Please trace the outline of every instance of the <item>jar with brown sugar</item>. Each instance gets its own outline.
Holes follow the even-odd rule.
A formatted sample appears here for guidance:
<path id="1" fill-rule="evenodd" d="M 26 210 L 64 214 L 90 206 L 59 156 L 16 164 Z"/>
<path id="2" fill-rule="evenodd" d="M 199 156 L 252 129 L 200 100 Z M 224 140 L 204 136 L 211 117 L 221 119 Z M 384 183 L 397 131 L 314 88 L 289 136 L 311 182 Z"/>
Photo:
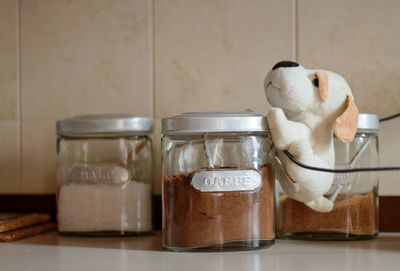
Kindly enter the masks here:
<path id="1" fill-rule="evenodd" d="M 278 237 L 292 239 L 325 240 L 348 240 L 373 239 L 378 233 L 378 172 L 360 172 L 352 173 L 335 174 L 331 188 L 325 196 L 335 204 L 331 212 L 325 213 L 320 213 L 312 210 L 302 203 L 288 197 L 277 183 L 277 217 L 276 228 Z M 357 132 L 353 142 L 346 143 L 334 138 L 335 158 L 335 168 L 340 169 L 347 169 L 363 167 L 377 167 L 379 162 L 378 141 L 379 119 L 377 115 L 367 114 L 359 114 Z M 277 175 L 279 179 L 281 169 L 277 169 Z"/>
<path id="2" fill-rule="evenodd" d="M 244 250 L 268 247 L 274 243 L 274 176 L 271 164 L 273 157 L 273 146 L 266 120 L 263 116 L 249 113 L 187 113 L 162 120 L 163 214 L 163 245 L 166 249 L 174 251 L 187 251 Z"/>

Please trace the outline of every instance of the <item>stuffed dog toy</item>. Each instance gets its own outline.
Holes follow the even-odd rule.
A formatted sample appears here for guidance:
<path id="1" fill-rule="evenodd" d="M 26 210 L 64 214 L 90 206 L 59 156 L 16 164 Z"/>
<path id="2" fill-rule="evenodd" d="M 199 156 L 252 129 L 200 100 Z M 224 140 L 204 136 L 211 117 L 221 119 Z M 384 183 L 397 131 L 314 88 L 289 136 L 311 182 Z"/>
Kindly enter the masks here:
<path id="1" fill-rule="evenodd" d="M 355 104 L 349 85 L 340 75 L 329 71 L 321 70 L 309 70 L 294 62 L 283 61 L 278 63 L 268 72 L 264 84 L 265 91 L 267 99 L 273 107 L 268 113 L 267 117 L 273 140 L 278 150 L 287 150 L 300 162 L 317 167 L 334 168 L 335 156 L 333 142 L 333 132 L 342 142 L 352 142 L 357 129 L 358 110 Z M 303 202 L 312 209 L 319 212 L 331 212 L 334 203 L 324 196 L 332 186 L 334 174 L 308 170 L 298 166 L 285 157 L 281 152 L 277 152 L 286 170 L 286 175 L 279 180 L 282 188 L 288 196 L 298 201 Z"/>

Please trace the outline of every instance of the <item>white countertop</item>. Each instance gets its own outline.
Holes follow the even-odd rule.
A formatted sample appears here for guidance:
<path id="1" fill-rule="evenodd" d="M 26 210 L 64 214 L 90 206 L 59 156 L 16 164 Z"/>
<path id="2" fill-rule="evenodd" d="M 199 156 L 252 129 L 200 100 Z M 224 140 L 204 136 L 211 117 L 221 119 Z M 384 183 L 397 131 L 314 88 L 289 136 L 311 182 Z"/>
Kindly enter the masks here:
<path id="1" fill-rule="evenodd" d="M 394 270 L 400 270 L 400 234 L 388 233 L 382 234 L 374 240 L 366 241 L 328 242 L 276 240 L 276 244 L 267 249 L 241 252 L 195 253 L 181 253 L 162 251 L 160 232 L 153 236 L 143 237 L 109 238 L 94 238 L 61 236 L 54 232 L 42 235 L 11 243 L 0 243 L 0 270 L 5 271 L 66 270 L 70 271 L 87 270 L 101 271 L 138 270 L 142 271 L 151 270 L 175 270 L 205 271 L 218 270 L 294 270 L 298 271 L 305 270 L 333 270 L 337 271 L 348 270 L 377 270 L 381 271 Z"/>

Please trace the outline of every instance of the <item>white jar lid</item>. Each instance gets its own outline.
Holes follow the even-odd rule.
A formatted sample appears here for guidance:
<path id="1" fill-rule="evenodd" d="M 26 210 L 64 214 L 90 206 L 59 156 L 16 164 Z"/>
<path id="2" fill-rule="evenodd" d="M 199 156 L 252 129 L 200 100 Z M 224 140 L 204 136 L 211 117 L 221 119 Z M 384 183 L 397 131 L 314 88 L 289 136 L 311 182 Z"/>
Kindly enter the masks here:
<path id="1" fill-rule="evenodd" d="M 379 130 L 379 116 L 375 114 L 359 114 L 358 117 L 357 128 L 357 132 L 374 133 L 378 132 Z"/>
<path id="2" fill-rule="evenodd" d="M 243 112 L 194 112 L 190 113 L 186 113 L 168 118 L 162 119 L 162 133 L 167 134 L 201 133 L 220 132 L 264 132 L 269 130 L 266 118 L 263 116 L 258 114 Z"/>
<path id="3" fill-rule="evenodd" d="M 117 114 L 119 115 L 87 115 L 77 116 L 73 118 L 57 121 L 57 135 L 64 136 L 89 136 L 103 134 L 109 134 L 128 135 L 142 133 L 148 133 L 152 131 L 153 127 L 153 119 L 148 117 L 143 117 L 131 115 Z"/>

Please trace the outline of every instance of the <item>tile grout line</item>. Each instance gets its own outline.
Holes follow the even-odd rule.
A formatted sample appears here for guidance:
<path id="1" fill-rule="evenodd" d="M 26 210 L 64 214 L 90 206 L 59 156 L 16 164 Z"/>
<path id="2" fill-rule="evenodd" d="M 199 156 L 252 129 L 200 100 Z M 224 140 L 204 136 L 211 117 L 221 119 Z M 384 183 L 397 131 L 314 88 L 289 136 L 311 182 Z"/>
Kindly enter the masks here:
<path id="1" fill-rule="evenodd" d="M 299 61 L 298 57 L 299 55 L 299 36 L 298 29 L 299 31 L 298 24 L 298 4 L 299 6 L 298 0 L 293 0 L 293 18 L 294 36 L 294 54 L 295 62 L 297 62 Z"/>
<path id="2" fill-rule="evenodd" d="M 17 43 L 18 49 L 17 58 L 18 74 L 18 78 L 17 82 L 18 86 L 18 110 L 19 130 L 18 134 L 19 148 L 19 175 L 18 173 L 19 179 L 19 191 L 22 192 L 23 188 L 22 171 L 23 173 L 23 161 L 22 157 L 23 153 L 22 147 L 22 131 L 23 127 L 22 122 L 22 68 L 21 51 L 22 53 L 21 44 L 21 0 L 17 0 L 17 11 L 16 9 L 17 16 Z"/>
<path id="3" fill-rule="evenodd" d="M 153 196 L 158 194 L 155 194 L 154 188 L 156 184 L 157 170 L 156 166 L 157 164 L 155 159 L 157 159 L 155 155 L 157 146 L 160 146 L 154 141 L 158 138 L 156 134 L 158 129 L 155 129 L 157 120 L 156 115 L 156 80 L 155 69 L 156 65 L 155 48 L 156 37 L 155 30 L 155 0 L 150 0 L 150 8 L 149 12 L 150 20 L 149 19 L 150 25 L 150 32 L 149 36 L 150 42 L 150 56 L 151 54 L 150 63 L 150 67 L 151 89 L 151 101 L 150 105 L 152 108 L 152 112 L 154 121 L 153 128 L 152 136 L 153 146 L 153 168 L 154 166 L 153 175 L 153 188 L 152 192 Z"/>
<path id="4" fill-rule="evenodd" d="M 150 0 L 149 11 L 149 48 L 150 46 L 149 55 L 149 87 L 150 91 L 149 92 L 150 100 L 149 104 L 151 113 L 153 118 L 155 118 L 156 111 L 155 106 L 155 22 L 154 24 L 155 19 L 154 12 L 155 12 L 154 5 L 154 0 Z"/>

